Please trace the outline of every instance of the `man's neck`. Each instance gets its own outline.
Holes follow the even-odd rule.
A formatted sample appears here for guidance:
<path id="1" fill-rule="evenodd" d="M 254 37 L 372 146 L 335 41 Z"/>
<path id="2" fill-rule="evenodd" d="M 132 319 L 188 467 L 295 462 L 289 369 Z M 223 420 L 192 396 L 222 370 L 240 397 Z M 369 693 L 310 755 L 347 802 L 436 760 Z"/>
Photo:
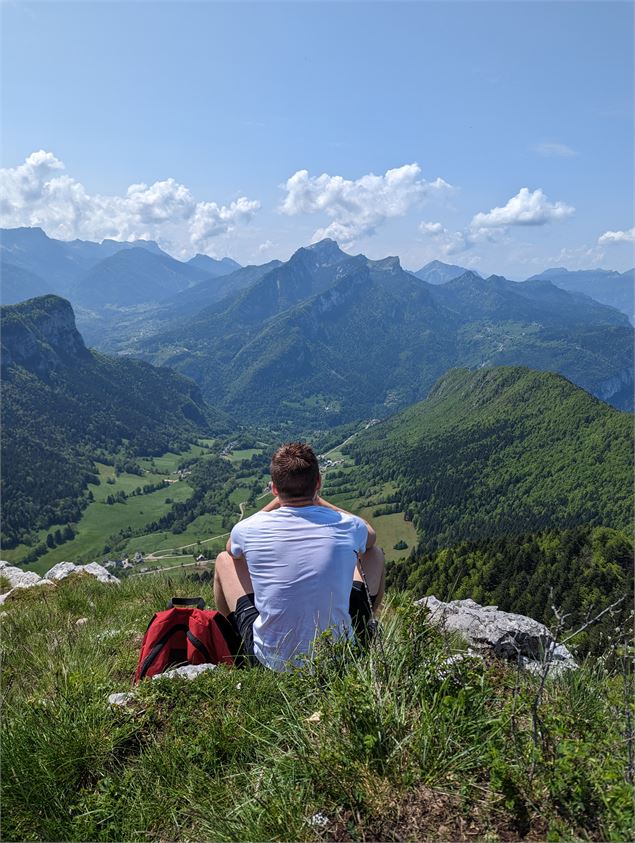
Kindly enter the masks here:
<path id="1" fill-rule="evenodd" d="M 280 507 L 304 507 L 316 505 L 316 499 L 313 495 L 313 497 L 299 498 L 294 498 L 286 499 L 280 498 Z"/>

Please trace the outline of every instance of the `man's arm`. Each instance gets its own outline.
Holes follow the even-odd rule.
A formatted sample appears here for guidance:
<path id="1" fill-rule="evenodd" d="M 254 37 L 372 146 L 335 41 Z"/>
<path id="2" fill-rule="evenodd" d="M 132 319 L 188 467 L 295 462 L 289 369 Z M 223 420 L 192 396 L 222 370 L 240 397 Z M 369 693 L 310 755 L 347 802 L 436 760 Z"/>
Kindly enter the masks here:
<path id="1" fill-rule="evenodd" d="M 374 528 L 370 525 L 368 521 L 360 516 L 355 516 L 362 520 L 367 527 L 368 535 L 366 545 L 367 550 L 376 544 L 377 537 Z M 316 500 L 316 504 L 340 512 L 351 515 L 353 514 L 327 501 L 323 498 L 317 496 Z"/>

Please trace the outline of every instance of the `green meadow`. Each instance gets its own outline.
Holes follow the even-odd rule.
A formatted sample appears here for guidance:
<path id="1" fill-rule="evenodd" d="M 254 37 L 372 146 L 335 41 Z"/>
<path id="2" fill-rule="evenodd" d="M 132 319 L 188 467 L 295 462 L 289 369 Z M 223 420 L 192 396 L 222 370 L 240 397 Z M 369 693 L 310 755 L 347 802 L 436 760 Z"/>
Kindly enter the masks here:
<path id="1" fill-rule="evenodd" d="M 182 453 L 168 452 L 160 456 L 138 458 L 138 462 L 144 472 L 142 476 L 126 473 L 117 475 L 113 465 L 96 463 L 100 484 L 90 484 L 94 499 L 84 511 L 80 520 L 74 527 L 77 533 L 75 538 L 49 550 L 36 561 L 23 567 L 42 574 L 60 561 L 83 563 L 100 560 L 109 556 L 120 558 L 133 555 L 137 551 L 159 557 L 148 560 L 148 567 L 159 568 L 192 563 L 192 557 L 202 554 L 210 560 L 225 547 L 227 534 L 220 515 L 205 514 L 196 518 L 179 534 L 168 530 L 143 532 L 143 528 L 165 515 L 175 503 L 187 500 L 193 491 L 187 480 L 187 472 L 179 480 L 178 467 L 185 461 L 194 458 L 204 459 L 213 455 L 214 439 L 199 440 Z M 371 521 L 377 531 L 379 544 L 385 549 L 387 560 L 396 560 L 407 555 L 418 539 L 413 524 L 404 521 L 402 513 L 374 516 L 375 502 L 394 491 L 392 484 L 366 490 L 364 495 L 355 490 L 355 466 L 338 448 L 329 453 L 330 459 L 343 459 L 344 463 L 336 468 L 351 480 L 342 487 L 329 488 L 329 476 L 335 469 L 327 469 L 324 473 L 324 495 L 334 503 Z M 239 480 L 239 485 L 229 493 L 229 499 L 236 509 L 236 521 L 240 516 L 240 505 L 249 499 L 255 481 L 264 486 L 264 477 L 256 474 Z M 139 533 L 128 540 L 123 548 L 111 554 L 104 550 L 109 538 L 126 529 Z M 243 461 L 263 452 L 263 448 L 246 448 L 233 451 L 225 457 L 236 467 Z M 31 549 L 23 544 L 13 549 L 4 551 L 2 557 L 12 563 L 19 563 Z M 262 508 L 272 497 L 260 491 L 255 505 L 244 507 L 243 517 L 247 517 Z M 149 493 L 131 496 L 135 489 L 167 480 L 165 487 Z M 107 496 L 115 496 L 120 491 L 128 496 L 124 503 L 106 504 Z M 54 525 L 38 534 L 38 542 L 45 542 L 47 535 L 66 525 Z M 406 542 L 408 549 L 396 551 L 393 546 L 400 541 Z"/>
<path id="2" fill-rule="evenodd" d="M 166 514 L 174 502 L 183 501 L 190 497 L 192 490 L 185 479 L 179 481 L 173 476 L 182 461 L 196 457 L 205 458 L 209 453 L 214 440 L 201 440 L 182 453 L 169 452 L 158 457 L 148 457 L 137 459 L 144 472 L 142 476 L 124 473 L 117 475 L 113 466 L 96 462 L 100 484 L 88 484 L 94 499 L 83 512 L 80 520 L 75 526 L 77 534 L 74 539 L 49 550 L 35 562 L 23 567 L 43 574 L 60 561 L 85 562 L 95 561 L 109 555 L 103 551 L 108 537 L 126 528 L 137 530 Z M 20 544 L 17 548 L 2 550 L 3 559 L 12 563 L 19 563 L 32 548 Z M 150 493 L 132 496 L 134 490 L 145 485 L 159 483 L 170 479 L 169 485 Z M 45 542 L 47 535 L 63 528 L 63 523 L 38 532 L 38 542 Z M 105 500 L 121 491 L 129 496 L 125 502 L 108 505 Z M 187 543 L 179 540 L 178 544 Z"/>

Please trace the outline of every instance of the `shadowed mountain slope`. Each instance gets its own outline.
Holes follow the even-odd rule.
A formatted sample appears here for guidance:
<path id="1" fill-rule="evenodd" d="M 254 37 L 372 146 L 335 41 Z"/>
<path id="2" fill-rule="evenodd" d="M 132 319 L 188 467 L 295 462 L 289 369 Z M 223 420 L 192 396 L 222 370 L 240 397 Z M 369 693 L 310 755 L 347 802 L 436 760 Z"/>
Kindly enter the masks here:
<path id="1" fill-rule="evenodd" d="M 10 545 L 26 532 L 55 522 L 76 520 L 86 484 L 95 476 L 94 459 L 117 454 L 132 458 L 139 454 L 158 454 L 179 447 L 196 436 L 228 428 L 228 418 L 206 406 L 195 383 L 169 370 L 156 368 L 141 361 L 109 357 L 87 349 L 75 325 L 72 308 L 66 300 L 53 296 L 46 296 L 2 308 L 2 495 L 3 535 Z"/>

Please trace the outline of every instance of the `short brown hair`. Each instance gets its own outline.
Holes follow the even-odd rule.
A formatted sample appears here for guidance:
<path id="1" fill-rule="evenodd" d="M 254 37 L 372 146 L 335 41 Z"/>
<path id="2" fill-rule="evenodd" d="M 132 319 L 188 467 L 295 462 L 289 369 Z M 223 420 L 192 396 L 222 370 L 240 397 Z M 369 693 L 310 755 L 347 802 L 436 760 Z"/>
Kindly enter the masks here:
<path id="1" fill-rule="evenodd" d="M 312 497 L 315 492 L 320 475 L 317 457 L 311 447 L 305 443 L 297 442 L 283 444 L 277 449 L 272 458 L 270 468 L 272 480 L 281 496 L 288 499 Z"/>

